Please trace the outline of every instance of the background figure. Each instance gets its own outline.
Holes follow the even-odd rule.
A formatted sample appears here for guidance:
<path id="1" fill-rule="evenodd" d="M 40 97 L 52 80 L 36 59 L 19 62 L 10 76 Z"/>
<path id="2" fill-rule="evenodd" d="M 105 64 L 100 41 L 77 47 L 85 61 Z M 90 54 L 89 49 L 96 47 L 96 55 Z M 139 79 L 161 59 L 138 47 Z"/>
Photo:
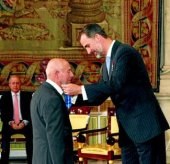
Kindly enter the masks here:
<path id="1" fill-rule="evenodd" d="M 119 143 L 122 150 L 122 164 L 166 164 L 165 137 L 165 130 L 169 129 L 169 126 L 154 94 L 152 88 L 145 65 L 141 56 L 137 50 L 130 46 L 119 42 L 108 37 L 104 30 L 97 24 L 90 24 L 85 26 L 80 36 L 80 44 L 87 50 L 88 54 L 94 54 L 98 58 L 105 57 L 106 61 L 103 66 L 101 81 L 97 84 L 86 85 L 83 87 L 73 84 L 63 85 L 64 92 L 72 95 L 79 94 L 83 94 L 83 97 L 87 96 L 89 105 L 100 105 L 109 95 L 116 108 L 116 114 L 119 126 Z M 109 58 L 110 61 L 107 67 L 107 60 Z"/>
<path id="2" fill-rule="evenodd" d="M 2 141 L 1 146 L 2 150 L 1 155 L 1 163 L 4 164 L 8 164 L 10 148 L 10 138 L 12 134 L 22 134 L 25 136 L 26 140 L 26 150 L 28 162 L 28 164 L 31 164 L 32 158 L 32 128 L 30 114 L 30 102 L 32 97 L 32 93 L 30 92 L 24 92 L 20 90 L 21 86 L 21 82 L 19 77 L 15 75 L 11 75 L 9 81 L 9 86 L 11 90 L 7 92 L 3 92 L 0 100 L 1 118 L 3 124 L 2 125 Z M 13 108 L 16 106 L 14 104 L 15 94 L 17 94 L 18 104 L 18 109 Z M 20 110 L 19 111 L 18 120 L 15 120 L 14 116 L 17 109 Z"/>
<path id="3" fill-rule="evenodd" d="M 73 77 L 73 72 L 72 74 L 71 68 L 69 64 L 66 60 L 62 59 L 51 59 L 47 65 L 46 71 L 47 79 L 37 90 L 34 94 L 31 103 L 31 116 L 33 127 L 33 164 L 73 164 L 73 149 L 72 134 L 72 130 L 69 118 L 69 113 L 66 106 L 64 101 L 63 92 L 61 88 L 61 84 L 70 83 Z"/>

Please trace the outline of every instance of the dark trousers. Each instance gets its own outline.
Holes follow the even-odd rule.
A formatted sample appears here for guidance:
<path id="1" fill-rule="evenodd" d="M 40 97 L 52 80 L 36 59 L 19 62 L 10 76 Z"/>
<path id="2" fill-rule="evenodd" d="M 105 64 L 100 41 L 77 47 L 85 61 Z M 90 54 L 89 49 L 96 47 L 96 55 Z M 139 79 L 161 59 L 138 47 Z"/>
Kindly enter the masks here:
<path id="1" fill-rule="evenodd" d="M 131 143 L 127 145 L 122 147 L 122 164 L 166 164 L 166 156 L 165 139 L 165 134 L 163 133 L 144 143 L 136 144 L 132 142 Z"/>
<path id="2" fill-rule="evenodd" d="M 32 164 L 32 152 L 33 148 L 32 137 L 32 132 L 31 128 L 26 126 L 27 127 L 25 127 L 21 130 L 16 130 L 12 129 L 9 125 L 8 128 L 3 128 L 2 131 L 2 141 L 1 146 L 2 150 L 1 155 L 1 160 L 0 164 L 8 164 L 9 162 L 10 145 L 10 141 L 11 135 L 16 134 L 23 134 L 25 136 L 26 142 L 26 151 L 28 164 Z"/>

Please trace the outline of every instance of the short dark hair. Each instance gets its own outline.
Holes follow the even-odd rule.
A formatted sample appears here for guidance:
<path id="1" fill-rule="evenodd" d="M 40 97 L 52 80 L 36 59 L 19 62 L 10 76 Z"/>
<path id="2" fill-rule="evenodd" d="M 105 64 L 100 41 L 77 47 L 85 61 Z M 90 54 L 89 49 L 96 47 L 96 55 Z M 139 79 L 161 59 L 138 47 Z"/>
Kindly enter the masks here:
<path id="1" fill-rule="evenodd" d="M 95 34 L 98 34 L 104 37 L 105 38 L 109 37 L 108 36 L 104 30 L 100 25 L 96 24 L 88 24 L 86 25 L 85 25 L 80 34 L 81 37 L 82 34 L 86 34 L 87 36 L 87 37 L 91 38 L 95 36 Z"/>

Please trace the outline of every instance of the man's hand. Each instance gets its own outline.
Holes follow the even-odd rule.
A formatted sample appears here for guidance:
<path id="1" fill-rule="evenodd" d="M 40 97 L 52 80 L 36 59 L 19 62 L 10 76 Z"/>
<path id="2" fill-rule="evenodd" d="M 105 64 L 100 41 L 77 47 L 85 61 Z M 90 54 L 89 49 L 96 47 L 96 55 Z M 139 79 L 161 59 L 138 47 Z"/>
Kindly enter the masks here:
<path id="1" fill-rule="evenodd" d="M 24 122 L 20 122 L 22 123 L 17 124 L 13 121 L 11 121 L 10 126 L 15 130 L 19 130 L 25 127 L 25 126 Z"/>
<path id="2" fill-rule="evenodd" d="M 19 129 L 23 129 L 25 126 L 24 122 L 22 122 L 24 121 L 20 122 L 18 126 L 19 126 Z"/>
<path id="3" fill-rule="evenodd" d="M 81 85 L 78 85 L 70 83 L 71 84 L 62 84 L 62 88 L 65 94 L 71 95 L 72 96 L 80 94 L 82 94 L 81 87 Z"/>

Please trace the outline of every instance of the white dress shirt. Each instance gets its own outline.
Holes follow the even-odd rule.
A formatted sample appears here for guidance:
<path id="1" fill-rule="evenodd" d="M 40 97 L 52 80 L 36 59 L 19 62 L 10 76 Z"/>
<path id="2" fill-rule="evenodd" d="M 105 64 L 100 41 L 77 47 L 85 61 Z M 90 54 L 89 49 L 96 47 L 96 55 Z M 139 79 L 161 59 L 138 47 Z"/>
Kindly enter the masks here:
<path id="1" fill-rule="evenodd" d="M 59 93 L 62 97 L 63 97 L 64 93 L 61 87 L 51 80 L 49 79 L 47 79 L 46 82 L 47 82 L 53 86 Z M 77 96 L 71 96 L 71 100 L 72 104 L 75 104 L 75 102 L 77 98 Z M 64 99 L 65 98 L 63 98 L 63 99 Z"/>

